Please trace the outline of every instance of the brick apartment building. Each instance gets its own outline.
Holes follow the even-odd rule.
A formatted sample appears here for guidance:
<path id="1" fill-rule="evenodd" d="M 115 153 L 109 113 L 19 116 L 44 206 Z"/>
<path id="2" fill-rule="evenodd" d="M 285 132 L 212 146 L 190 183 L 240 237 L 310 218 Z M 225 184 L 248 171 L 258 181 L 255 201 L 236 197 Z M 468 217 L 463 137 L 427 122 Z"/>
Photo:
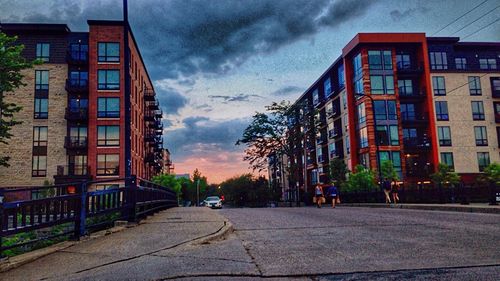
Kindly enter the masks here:
<path id="1" fill-rule="evenodd" d="M 461 42 L 455 37 L 428 37 L 423 33 L 359 33 L 344 47 L 341 55 L 301 96 L 295 103 L 296 117 L 290 120 L 290 129 L 304 132 L 305 138 L 295 145 L 297 152 L 290 160 L 274 156 L 270 158 L 270 179 L 284 184 L 289 178 L 285 166 L 295 164 L 293 180 L 282 185 L 285 199 L 292 199 L 298 187 L 310 191 L 315 183 L 328 181 L 328 169 L 330 161 L 335 158 L 343 159 L 350 170 L 359 164 L 377 171 L 380 160 L 391 160 L 403 180 L 410 183 L 429 180 L 429 175 L 436 171 L 438 163 L 446 163 L 462 176 L 464 181 L 472 181 L 490 162 L 500 162 L 500 43 Z"/>
<path id="2" fill-rule="evenodd" d="M 11 93 L 5 93 L 5 100 L 22 106 L 23 110 L 14 117 L 23 123 L 13 127 L 9 145 L 0 145 L 0 154 L 11 156 L 9 168 L 0 167 L 0 186 L 24 186 L 41 185 L 47 180 L 58 183 L 80 180 L 119 179 L 131 174 L 148 180 L 162 169 L 162 116 L 152 83 L 129 25 L 124 21 L 100 21 L 88 20 L 89 32 L 73 32 L 64 24 L 0 24 L 0 30 L 10 36 L 18 36 L 17 43 L 25 45 L 23 56 L 28 60 L 41 59 L 44 63 L 23 72 L 26 85 Z"/>

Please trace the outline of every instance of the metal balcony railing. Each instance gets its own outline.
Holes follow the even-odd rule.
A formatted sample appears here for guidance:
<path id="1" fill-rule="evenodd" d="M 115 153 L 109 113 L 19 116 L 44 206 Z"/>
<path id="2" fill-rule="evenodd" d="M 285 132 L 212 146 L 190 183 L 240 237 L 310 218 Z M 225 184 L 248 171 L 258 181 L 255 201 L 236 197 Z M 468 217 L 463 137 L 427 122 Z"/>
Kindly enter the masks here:
<path id="1" fill-rule="evenodd" d="M 88 141 L 87 137 L 80 137 L 66 136 L 65 139 L 65 143 L 64 147 L 67 149 L 86 149 L 88 145 Z"/>

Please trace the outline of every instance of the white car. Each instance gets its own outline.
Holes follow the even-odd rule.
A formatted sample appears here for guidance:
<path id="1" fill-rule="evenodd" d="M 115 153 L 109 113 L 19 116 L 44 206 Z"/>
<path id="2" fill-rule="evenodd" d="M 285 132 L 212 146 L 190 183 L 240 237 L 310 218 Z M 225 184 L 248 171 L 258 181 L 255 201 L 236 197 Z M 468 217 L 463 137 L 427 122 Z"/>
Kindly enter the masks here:
<path id="1" fill-rule="evenodd" d="M 217 196 L 212 196 L 208 197 L 204 200 L 205 206 L 212 208 L 222 208 L 222 200 Z"/>

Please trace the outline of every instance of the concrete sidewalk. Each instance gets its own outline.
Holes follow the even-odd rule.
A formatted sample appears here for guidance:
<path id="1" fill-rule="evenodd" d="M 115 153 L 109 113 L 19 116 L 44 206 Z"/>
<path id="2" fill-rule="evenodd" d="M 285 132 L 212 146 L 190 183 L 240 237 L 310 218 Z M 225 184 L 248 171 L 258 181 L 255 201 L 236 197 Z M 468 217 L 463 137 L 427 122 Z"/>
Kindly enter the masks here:
<path id="1" fill-rule="evenodd" d="M 416 204 L 404 203 L 398 204 L 372 203 L 342 203 L 337 206 L 354 207 L 361 207 L 384 208 L 390 208 L 411 209 L 424 210 L 443 211 L 464 212 L 477 213 L 481 213 L 500 214 L 500 205 L 490 205 L 486 203 L 472 203 L 467 205 L 455 204 Z"/>
<path id="2" fill-rule="evenodd" d="M 106 236 L 77 243 L 71 246 L 1 274 L 0 280 L 38 280 L 42 279 L 57 280 L 63 280 L 72 279 L 75 274 L 86 272 L 110 265 L 137 260 L 144 257 L 152 256 L 163 251 L 190 244 L 205 243 L 212 239 L 216 239 L 232 231 L 232 225 L 216 211 L 205 208 L 173 208 L 159 213 L 145 220 L 141 221 L 139 225 Z"/>

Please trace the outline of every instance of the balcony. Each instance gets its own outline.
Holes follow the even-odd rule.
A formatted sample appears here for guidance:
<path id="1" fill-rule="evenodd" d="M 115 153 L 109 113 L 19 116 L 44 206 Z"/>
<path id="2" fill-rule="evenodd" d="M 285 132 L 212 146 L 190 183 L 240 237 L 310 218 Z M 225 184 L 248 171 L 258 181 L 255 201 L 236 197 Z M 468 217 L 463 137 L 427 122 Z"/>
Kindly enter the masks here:
<path id="1" fill-rule="evenodd" d="M 329 130 L 328 133 L 330 139 L 333 138 L 339 137 L 343 134 L 341 134 L 341 130 L 339 128 L 336 128 Z"/>
<path id="2" fill-rule="evenodd" d="M 404 124 L 410 124 L 414 125 L 419 124 L 426 124 L 428 123 L 428 119 L 426 115 L 420 114 L 416 112 L 401 112 L 401 117 L 403 125 Z"/>
<path id="3" fill-rule="evenodd" d="M 82 149 L 86 149 L 88 145 L 87 137 L 76 137 L 66 136 L 65 138 L 65 142 L 64 146 L 66 149 L 77 150 Z"/>
<path id="4" fill-rule="evenodd" d="M 146 155 L 144 159 L 145 163 L 155 163 L 156 158 L 154 154 L 155 153 L 150 153 L 146 154 Z"/>
<path id="5" fill-rule="evenodd" d="M 156 100 L 152 101 L 151 100 L 148 104 L 148 109 L 151 110 L 158 110 L 159 108 L 159 102 Z"/>
<path id="6" fill-rule="evenodd" d="M 83 121 L 88 119 L 88 108 L 74 108 L 68 107 L 70 108 L 66 108 L 65 117 L 66 120 L 73 121 Z"/>
<path id="7" fill-rule="evenodd" d="M 316 144 L 320 145 L 326 143 L 326 138 L 322 137 L 316 139 Z"/>
<path id="8" fill-rule="evenodd" d="M 55 184 L 70 183 L 84 181 L 88 181 L 92 179 L 92 177 L 90 174 L 90 167 L 86 165 L 69 164 L 71 165 L 57 165 L 57 173 L 54 177 Z"/>
<path id="9" fill-rule="evenodd" d="M 88 63 L 88 51 L 73 51 L 69 50 L 66 54 L 66 59 L 69 65 L 70 64 L 79 65 L 83 65 Z"/>
<path id="10" fill-rule="evenodd" d="M 87 93 L 89 88 L 88 85 L 88 80 L 86 79 L 67 79 L 66 82 L 65 88 L 67 92 L 80 94 Z"/>
<path id="11" fill-rule="evenodd" d="M 425 90 L 419 90 L 421 91 L 415 90 L 413 90 L 413 91 L 409 93 L 401 90 L 399 90 L 399 96 L 401 100 L 413 100 L 417 101 L 422 100 L 426 98 L 426 94 Z"/>
<path id="12" fill-rule="evenodd" d="M 146 90 L 144 93 L 144 100 L 147 101 L 155 101 L 155 92 L 152 90 Z"/>
<path id="13" fill-rule="evenodd" d="M 149 122 L 155 121 L 155 114 L 153 112 L 147 111 L 146 111 L 144 116 L 144 120 L 147 121 L 151 121 Z"/>
<path id="14" fill-rule="evenodd" d="M 431 145 L 430 141 L 426 138 L 419 138 L 415 137 L 413 138 L 404 138 L 403 141 L 404 146 L 405 150 L 429 150 L 431 149 Z"/>
<path id="15" fill-rule="evenodd" d="M 398 76 L 412 75 L 421 74 L 423 71 L 423 67 L 421 63 L 414 63 L 398 62 L 397 65 L 397 70 Z"/>

